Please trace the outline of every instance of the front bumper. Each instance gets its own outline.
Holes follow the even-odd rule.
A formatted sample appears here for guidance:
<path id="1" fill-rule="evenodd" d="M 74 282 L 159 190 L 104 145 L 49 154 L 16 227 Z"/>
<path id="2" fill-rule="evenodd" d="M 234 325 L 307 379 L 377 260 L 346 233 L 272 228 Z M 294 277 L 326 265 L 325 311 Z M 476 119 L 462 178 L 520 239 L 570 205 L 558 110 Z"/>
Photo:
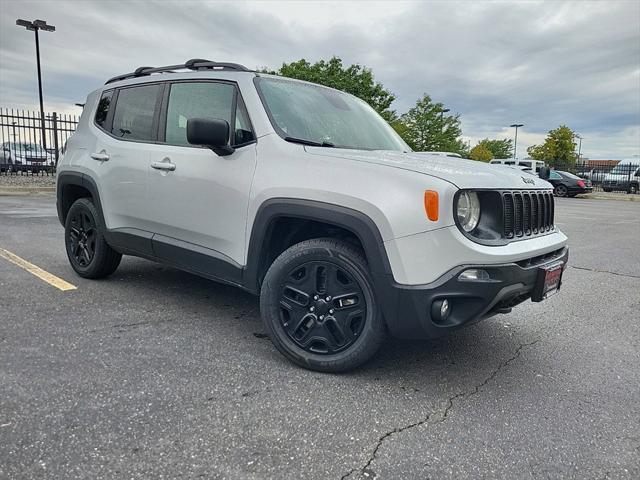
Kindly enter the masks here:
<path id="1" fill-rule="evenodd" d="M 568 259 L 568 247 L 563 247 L 555 251 L 519 262 L 497 265 L 464 265 L 456 267 L 429 285 L 409 286 L 394 284 L 378 291 L 378 295 L 382 295 L 382 308 L 389 329 L 393 336 L 401 338 L 437 338 L 452 330 L 465 326 L 498 313 L 507 313 L 515 306 L 530 298 L 535 285 L 539 268 L 562 262 L 565 267 Z M 451 311 L 445 321 L 436 321 L 431 312 L 433 302 L 447 298 Z M 482 281 L 459 280 L 460 273 L 471 268 L 483 269 L 489 273 L 490 279 Z"/>

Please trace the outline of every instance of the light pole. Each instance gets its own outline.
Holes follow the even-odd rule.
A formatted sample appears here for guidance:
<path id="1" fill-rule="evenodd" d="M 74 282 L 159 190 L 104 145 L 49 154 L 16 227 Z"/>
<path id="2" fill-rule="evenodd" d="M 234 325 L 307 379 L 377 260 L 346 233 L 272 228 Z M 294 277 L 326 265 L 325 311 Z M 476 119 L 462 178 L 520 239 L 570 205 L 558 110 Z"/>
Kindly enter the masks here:
<path id="1" fill-rule="evenodd" d="M 517 145 L 517 140 L 518 128 L 524 126 L 524 124 L 513 124 L 509 126 L 511 127 L 515 127 L 515 131 L 514 148 L 513 158 L 516 159 Z"/>
<path id="2" fill-rule="evenodd" d="M 580 136 L 582 135 L 576 134 L 575 133 L 574 137 L 579 139 L 579 147 L 578 156 L 578 160 L 580 160 L 581 156 L 581 144 L 583 137 Z"/>
<path id="3" fill-rule="evenodd" d="M 451 110 L 447 108 L 445 109 L 441 109 L 440 112 L 440 116 L 441 124 L 443 121 L 443 117 L 445 112 L 446 113 L 450 111 Z"/>
<path id="4" fill-rule="evenodd" d="M 51 32 L 55 31 L 55 26 L 49 25 L 43 20 L 35 20 L 32 22 L 21 19 L 16 20 L 16 25 L 25 27 L 27 29 L 35 32 L 36 51 L 39 95 L 40 109 L 41 125 L 42 145 L 46 151 L 46 141 L 45 120 L 43 104 L 42 82 L 41 77 L 40 51 L 39 46 L 39 38 L 38 31 L 42 30 Z"/>

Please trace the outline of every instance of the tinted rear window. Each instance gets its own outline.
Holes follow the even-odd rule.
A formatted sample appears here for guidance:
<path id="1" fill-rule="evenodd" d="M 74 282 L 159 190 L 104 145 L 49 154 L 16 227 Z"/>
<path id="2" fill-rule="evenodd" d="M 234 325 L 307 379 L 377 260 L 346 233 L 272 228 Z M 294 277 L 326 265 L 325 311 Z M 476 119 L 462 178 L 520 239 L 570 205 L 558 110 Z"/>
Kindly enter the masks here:
<path id="1" fill-rule="evenodd" d="M 155 140 L 155 135 L 153 121 L 161 89 L 161 85 L 155 84 L 121 89 L 118 93 L 113 122 L 112 133 L 116 136 L 125 139 L 133 140 L 150 141 Z"/>

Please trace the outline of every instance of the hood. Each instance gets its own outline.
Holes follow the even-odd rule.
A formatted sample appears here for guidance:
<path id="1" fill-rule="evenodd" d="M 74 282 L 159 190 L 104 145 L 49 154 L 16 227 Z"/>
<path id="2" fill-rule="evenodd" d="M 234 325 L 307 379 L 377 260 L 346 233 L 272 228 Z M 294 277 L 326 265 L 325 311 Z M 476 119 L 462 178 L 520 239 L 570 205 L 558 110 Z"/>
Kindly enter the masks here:
<path id="1" fill-rule="evenodd" d="M 548 189 L 553 188 L 549 183 L 532 174 L 507 166 L 432 154 L 425 152 L 368 151 L 359 150 L 337 149 L 305 146 L 305 149 L 309 154 L 341 158 L 348 160 L 366 162 L 406 170 L 439 178 L 449 182 L 461 189 L 474 188 L 509 189 Z"/>

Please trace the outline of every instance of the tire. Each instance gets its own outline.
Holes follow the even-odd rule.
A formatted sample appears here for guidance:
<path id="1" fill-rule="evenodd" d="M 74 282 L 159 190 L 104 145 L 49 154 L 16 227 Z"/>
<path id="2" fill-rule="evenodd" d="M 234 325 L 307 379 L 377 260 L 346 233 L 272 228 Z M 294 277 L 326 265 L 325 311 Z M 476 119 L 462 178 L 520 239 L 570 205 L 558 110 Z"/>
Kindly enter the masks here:
<path id="1" fill-rule="evenodd" d="M 566 197 L 568 193 L 567 187 L 563 185 L 557 185 L 555 188 L 554 192 L 556 196 L 561 197 Z"/>
<path id="2" fill-rule="evenodd" d="M 360 250 L 342 241 L 324 238 L 308 240 L 294 245 L 281 254 L 268 269 L 261 288 L 260 301 L 261 315 L 266 329 L 275 347 L 287 358 L 303 368 L 324 372 L 341 372 L 353 369 L 363 364 L 377 352 L 385 338 L 385 324 L 373 290 L 373 284 L 366 260 Z"/>
<path id="3" fill-rule="evenodd" d="M 629 190 L 628 188 L 628 193 L 630 194 L 634 194 L 638 193 L 638 186 L 636 185 L 630 185 Z"/>
<path id="4" fill-rule="evenodd" d="M 95 279 L 107 277 L 116 270 L 121 260 L 122 255 L 111 248 L 103 237 L 105 228 L 101 221 L 97 208 L 89 198 L 82 198 L 75 201 L 67 214 L 65 224 L 65 245 L 70 264 L 77 274 L 84 278 Z"/>

